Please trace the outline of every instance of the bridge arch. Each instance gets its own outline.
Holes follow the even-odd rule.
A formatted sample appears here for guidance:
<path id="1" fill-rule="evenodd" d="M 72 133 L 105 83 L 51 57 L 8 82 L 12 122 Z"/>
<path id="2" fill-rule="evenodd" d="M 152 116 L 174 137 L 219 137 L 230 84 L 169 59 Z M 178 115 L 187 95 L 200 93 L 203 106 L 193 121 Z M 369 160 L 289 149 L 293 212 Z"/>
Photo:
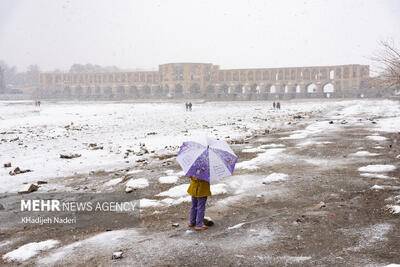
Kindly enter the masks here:
<path id="1" fill-rule="evenodd" d="M 77 86 L 75 89 L 75 94 L 73 95 L 77 96 L 81 96 L 83 92 L 83 91 L 81 86 Z"/>
<path id="2" fill-rule="evenodd" d="M 95 89 L 95 94 L 96 96 L 100 96 L 101 94 L 101 87 L 99 86 L 98 85 Z"/>
<path id="3" fill-rule="evenodd" d="M 215 86 L 211 84 L 207 86 L 206 91 L 207 94 L 214 94 L 215 92 Z"/>
<path id="4" fill-rule="evenodd" d="M 104 95 L 108 97 L 112 97 L 113 93 L 112 92 L 112 87 L 108 86 L 104 88 Z"/>
<path id="5" fill-rule="evenodd" d="M 138 97 L 139 95 L 139 94 L 138 90 L 136 86 L 131 86 L 129 89 L 129 94 L 133 96 Z"/>
<path id="6" fill-rule="evenodd" d="M 91 96 L 92 94 L 92 86 L 91 88 L 90 86 L 86 88 L 85 96 L 86 95 L 87 96 Z"/>
<path id="7" fill-rule="evenodd" d="M 235 90 L 234 93 L 239 94 L 243 94 L 243 85 L 241 84 L 239 84 L 235 86 Z"/>
<path id="8" fill-rule="evenodd" d="M 259 94 L 260 91 L 259 88 L 258 84 L 255 83 L 251 85 L 250 88 L 250 93 L 253 94 Z"/>
<path id="9" fill-rule="evenodd" d="M 228 94 L 229 92 L 229 86 L 226 84 L 222 84 L 220 88 L 220 93 L 224 94 Z"/>
<path id="10" fill-rule="evenodd" d="M 317 91 L 317 85 L 314 83 L 311 83 L 307 84 L 305 88 L 306 88 L 306 92 L 309 93 L 316 93 Z"/>
<path id="11" fill-rule="evenodd" d="M 176 95 L 180 95 L 183 94 L 183 86 L 179 83 L 175 85 L 175 93 Z"/>
<path id="12" fill-rule="evenodd" d="M 334 84 L 329 82 L 329 83 L 324 84 L 322 87 L 323 92 L 326 93 L 333 93 L 335 91 Z"/>
<path id="13" fill-rule="evenodd" d="M 170 93 L 169 87 L 168 84 L 165 84 L 163 88 L 163 90 L 165 95 L 169 95 Z"/>
<path id="14" fill-rule="evenodd" d="M 195 83 L 191 85 L 190 88 L 190 93 L 193 94 L 199 94 L 200 92 L 200 85 L 197 83 Z"/>
<path id="15" fill-rule="evenodd" d="M 325 97 L 329 98 L 330 97 L 335 93 L 335 89 L 334 84 L 329 82 L 329 83 L 324 84 L 322 87 L 322 91 Z"/>
<path id="16" fill-rule="evenodd" d="M 270 88 L 269 93 L 274 94 L 278 93 L 277 92 L 277 90 L 275 85 L 271 85 Z"/>
<path id="17" fill-rule="evenodd" d="M 156 85 L 154 88 L 154 94 L 158 96 L 161 96 L 163 93 L 162 87 L 160 85 Z"/>
<path id="18" fill-rule="evenodd" d="M 65 96 L 70 96 L 71 94 L 71 90 L 69 86 L 68 86 L 64 88 L 63 93 Z"/>
<path id="19" fill-rule="evenodd" d="M 121 96 L 124 96 L 126 94 L 124 86 L 119 86 L 117 89 L 117 94 Z"/>
<path id="20" fill-rule="evenodd" d="M 150 96 L 151 94 L 151 90 L 150 86 L 146 85 L 144 85 L 143 88 L 143 94 L 146 96 Z"/>
<path id="21" fill-rule="evenodd" d="M 289 93 L 289 88 L 287 84 L 283 84 L 280 89 L 281 94 L 282 93 L 286 93 L 285 94 Z"/>
<path id="22" fill-rule="evenodd" d="M 295 87 L 295 92 L 297 93 L 301 93 L 301 87 L 298 83 Z"/>

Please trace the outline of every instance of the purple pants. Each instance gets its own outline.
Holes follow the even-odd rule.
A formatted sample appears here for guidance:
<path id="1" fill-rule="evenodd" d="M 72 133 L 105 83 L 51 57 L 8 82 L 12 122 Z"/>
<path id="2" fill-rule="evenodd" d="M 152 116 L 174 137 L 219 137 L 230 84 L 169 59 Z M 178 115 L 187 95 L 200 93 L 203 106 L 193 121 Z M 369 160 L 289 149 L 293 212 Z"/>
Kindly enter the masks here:
<path id="1" fill-rule="evenodd" d="M 203 224 L 203 220 L 205 213 L 205 209 L 206 205 L 207 197 L 192 197 L 192 203 L 190 213 L 190 223 L 196 225 L 196 227 L 201 227 Z"/>

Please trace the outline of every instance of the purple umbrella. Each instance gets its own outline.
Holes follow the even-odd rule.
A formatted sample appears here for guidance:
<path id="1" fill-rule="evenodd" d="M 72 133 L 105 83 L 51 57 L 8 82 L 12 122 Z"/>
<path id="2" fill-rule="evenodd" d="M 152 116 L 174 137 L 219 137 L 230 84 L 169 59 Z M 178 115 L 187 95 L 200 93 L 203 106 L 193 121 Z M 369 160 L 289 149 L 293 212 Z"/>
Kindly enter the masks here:
<path id="1" fill-rule="evenodd" d="M 201 179 L 211 183 L 216 180 L 233 174 L 234 168 L 237 161 L 237 157 L 229 146 L 225 141 L 213 139 L 214 138 L 205 137 L 198 140 L 185 142 L 183 143 L 177 156 L 177 160 L 186 175 Z"/>

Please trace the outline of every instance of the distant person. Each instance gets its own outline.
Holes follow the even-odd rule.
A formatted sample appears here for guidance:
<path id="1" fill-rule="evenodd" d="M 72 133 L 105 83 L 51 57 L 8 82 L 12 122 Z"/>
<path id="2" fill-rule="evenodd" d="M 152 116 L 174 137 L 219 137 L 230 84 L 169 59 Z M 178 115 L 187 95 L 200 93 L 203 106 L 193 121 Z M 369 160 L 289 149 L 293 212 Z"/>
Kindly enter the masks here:
<path id="1" fill-rule="evenodd" d="M 189 111 L 192 111 L 192 103 L 190 101 L 188 105 L 189 107 Z"/>
<path id="2" fill-rule="evenodd" d="M 276 104 L 274 100 L 273 104 L 273 108 L 275 111 L 276 107 Z"/>
<path id="3" fill-rule="evenodd" d="M 40 101 L 37 102 L 39 107 L 40 109 L 41 101 Z"/>
<path id="4" fill-rule="evenodd" d="M 281 106 L 280 102 L 278 101 L 276 105 L 277 109 L 280 110 Z"/>
<path id="5" fill-rule="evenodd" d="M 188 111 L 189 107 L 189 105 L 186 101 L 185 105 L 186 107 L 186 111 Z"/>

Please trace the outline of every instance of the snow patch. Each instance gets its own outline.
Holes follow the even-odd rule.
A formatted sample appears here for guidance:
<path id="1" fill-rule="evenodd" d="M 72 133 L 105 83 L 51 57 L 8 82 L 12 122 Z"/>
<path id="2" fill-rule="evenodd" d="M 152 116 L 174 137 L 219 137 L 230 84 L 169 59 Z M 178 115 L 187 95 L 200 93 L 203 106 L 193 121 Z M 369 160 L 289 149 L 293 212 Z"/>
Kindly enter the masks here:
<path id="1" fill-rule="evenodd" d="M 236 229 L 240 228 L 244 225 L 246 224 L 244 223 L 240 223 L 233 226 L 229 227 L 228 226 L 228 230 Z"/>
<path id="2" fill-rule="evenodd" d="M 369 165 L 362 167 L 361 167 L 357 169 L 361 172 L 388 172 L 393 171 L 397 168 L 393 165 L 381 165 L 377 164 L 379 165 Z"/>
<path id="3" fill-rule="evenodd" d="M 163 205 L 160 201 L 152 199 L 142 198 L 144 199 L 140 199 L 139 203 L 139 207 L 142 208 L 154 207 L 158 207 Z"/>
<path id="4" fill-rule="evenodd" d="M 113 186 L 123 181 L 123 178 L 114 178 L 116 179 L 112 179 L 105 183 L 104 186 L 109 187 L 109 186 Z"/>
<path id="5" fill-rule="evenodd" d="M 212 195 L 216 195 L 225 194 L 227 193 L 227 189 L 226 188 L 227 186 L 228 185 L 220 183 L 222 184 L 213 184 L 210 186 L 210 190 L 212 194 Z"/>
<path id="6" fill-rule="evenodd" d="M 127 175 L 139 173 L 144 171 L 139 169 L 138 169 L 136 170 L 131 170 L 126 173 Z"/>
<path id="7" fill-rule="evenodd" d="M 390 213 L 395 214 L 399 214 L 400 212 L 400 205 L 387 205 L 386 207 L 389 211 Z"/>
<path id="8" fill-rule="evenodd" d="M 381 119 L 377 124 L 377 130 L 379 131 L 395 133 L 396 132 L 400 132 L 400 117 L 397 115 L 396 117 Z"/>
<path id="9" fill-rule="evenodd" d="M 375 185 L 370 188 L 373 190 L 379 190 L 384 189 L 384 187 L 379 185 Z"/>
<path id="10" fill-rule="evenodd" d="M 176 183 L 178 181 L 179 177 L 177 176 L 172 175 L 170 176 L 163 176 L 159 178 L 159 182 L 165 184 Z"/>
<path id="11" fill-rule="evenodd" d="M 268 144 L 260 146 L 260 148 L 279 148 L 284 147 L 286 146 L 282 144 L 278 144 L 272 143 L 270 144 Z"/>
<path id="12" fill-rule="evenodd" d="M 169 205 L 178 205 L 184 202 L 190 202 L 191 200 L 191 196 L 189 195 L 190 196 L 181 197 L 176 199 L 170 198 L 166 198 L 160 201 L 163 203 Z"/>
<path id="13" fill-rule="evenodd" d="M 376 153 L 372 153 L 367 151 L 359 151 L 354 153 L 353 153 L 348 156 L 352 156 L 363 157 L 366 156 L 364 157 L 372 156 L 376 156 L 380 154 Z"/>
<path id="14" fill-rule="evenodd" d="M 265 150 L 260 147 L 255 147 L 257 148 L 247 148 L 242 150 L 243 153 L 253 153 L 264 152 Z"/>
<path id="15" fill-rule="evenodd" d="M 253 170 L 258 169 L 260 164 L 266 163 L 273 162 L 277 160 L 277 156 L 283 151 L 286 149 L 280 148 L 272 148 L 274 149 L 269 149 L 264 152 L 260 154 L 256 157 L 250 160 L 237 163 L 235 168 L 242 169 Z"/>
<path id="16" fill-rule="evenodd" d="M 367 136 L 366 138 L 371 140 L 378 141 L 384 141 L 388 139 L 388 138 L 381 136 L 375 135 L 371 135 L 373 136 Z"/>
<path id="17" fill-rule="evenodd" d="M 388 176 L 383 174 L 373 173 L 361 173 L 360 175 L 364 177 L 372 178 L 387 179 L 393 179 Z"/>
<path id="18" fill-rule="evenodd" d="M 277 181 L 281 181 L 286 180 L 288 176 L 287 174 L 279 173 L 273 173 L 267 176 L 267 177 L 263 179 L 263 183 L 269 183 Z"/>
<path id="19" fill-rule="evenodd" d="M 45 240 L 47 241 L 38 242 L 34 242 L 26 244 L 4 255 L 3 254 L 3 259 L 7 261 L 24 261 L 29 259 L 33 257 L 42 251 L 51 249 L 52 248 L 59 244 L 59 241 L 55 240 Z"/>
<path id="20" fill-rule="evenodd" d="M 173 187 L 166 191 L 160 193 L 155 196 L 165 196 L 169 197 L 176 198 L 182 197 L 188 195 L 187 190 L 189 186 L 189 184 L 183 184 Z"/>
<path id="21" fill-rule="evenodd" d="M 149 186 L 148 180 L 144 178 L 140 178 L 138 179 L 131 179 L 126 183 L 126 187 L 135 188 L 144 188 Z"/>

